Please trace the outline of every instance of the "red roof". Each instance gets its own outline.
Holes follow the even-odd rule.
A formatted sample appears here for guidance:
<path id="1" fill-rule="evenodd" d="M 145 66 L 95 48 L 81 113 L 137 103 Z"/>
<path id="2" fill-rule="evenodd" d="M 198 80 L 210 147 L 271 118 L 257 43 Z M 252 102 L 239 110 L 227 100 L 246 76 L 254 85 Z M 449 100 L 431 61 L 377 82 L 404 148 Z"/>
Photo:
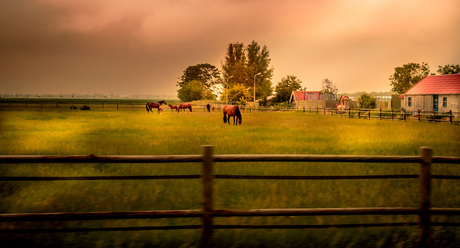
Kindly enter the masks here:
<path id="1" fill-rule="evenodd" d="M 296 101 L 314 100 L 321 100 L 321 95 L 322 95 L 321 91 L 294 91 L 293 93 Z"/>
<path id="2" fill-rule="evenodd" d="M 460 74 L 449 74 L 447 75 L 438 75 L 428 76 L 423 79 L 416 84 L 403 94 L 405 95 L 417 95 L 440 94 L 460 94 Z"/>

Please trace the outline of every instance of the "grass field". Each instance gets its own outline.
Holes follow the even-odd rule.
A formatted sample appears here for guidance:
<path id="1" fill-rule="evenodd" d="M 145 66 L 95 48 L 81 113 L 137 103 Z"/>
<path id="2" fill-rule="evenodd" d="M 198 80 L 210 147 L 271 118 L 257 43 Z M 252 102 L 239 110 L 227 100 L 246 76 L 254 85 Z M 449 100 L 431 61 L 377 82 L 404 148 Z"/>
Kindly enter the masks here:
<path id="1" fill-rule="evenodd" d="M 0 111 L 0 154 L 131 155 L 201 154 L 201 145 L 214 145 L 216 154 L 326 154 L 349 155 L 419 155 L 421 146 L 432 146 L 435 156 L 460 156 L 460 125 L 409 122 L 349 119 L 332 116 L 290 112 L 268 113 L 243 113 L 243 126 L 224 125 L 221 113 L 173 113 L 167 110 L 160 114 L 148 114 L 144 111 L 111 111 L 105 110 L 75 111 L 61 110 Z M 1 184 L 0 212 L 5 213 L 36 212 L 109 211 L 128 211 L 166 209 L 200 209 L 200 180 L 156 180 L 152 181 L 106 181 L 22 182 Z M 236 208 L 369 207 L 416 207 L 418 203 L 418 181 L 412 179 L 392 180 L 329 180 L 307 181 L 241 180 L 215 180 L 215 209 Z M 273 230 L 217 230 L 215 237 L 221 247 L 319 247 L 387 247 L 391 246 L 412 247 L 418 238 L 417 227 L 396 228 L 380 228 Z M 199 238 L 199 230 L 174 230 L 168 231 L 116 232 L 44 234 L 2 236 L 7 244 L 30 246 L 125 247 L 195 247 Z M 379 174 L 418 174 L 418 165 L 307 163 L 225 163 L 216 165 L 216 174 L 290 175 L 356 175 Z M 1 174 L 12 176 L 67 176 L 200 174 L 200 166 L 192 164 L 161 164 L 152 166 L 141 164 L 79 164 L 65 165 L 21 164 L 17 165 L 0 165 Z M 409 222 L 418 220 L 412 216 L 357 216 L 347 217 L 324 217 L 216 218 L 216 224 L 318 224 L 384 222 L 388 221 Z M 41 223 L 54 227 L 97 227 L 159 225 L 187 225 L 200 224 L 198 219 L 161 219 L 157 220 L 77 221 L 65 223 Z M 433 180 L 433 207 L 460 207 L 460 183 L 452 180 Z M 460 229 L 453 227 L 435 227 L 434 240 L 435 247 L 459 247 Z M 433 174 L 460 175 L 460 165 L 434 165 Z M 459 223 L 459 217 L 449 217 Z"/>

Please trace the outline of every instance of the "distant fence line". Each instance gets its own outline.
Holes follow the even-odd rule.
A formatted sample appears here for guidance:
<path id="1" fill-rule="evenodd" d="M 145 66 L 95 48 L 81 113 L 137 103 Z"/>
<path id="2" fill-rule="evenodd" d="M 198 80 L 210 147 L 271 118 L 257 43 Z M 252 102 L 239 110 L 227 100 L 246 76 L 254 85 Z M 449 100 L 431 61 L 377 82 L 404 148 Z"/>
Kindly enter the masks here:
<path id="1" fill-rule="evenodd" d="M 36 228 L 28 229 L 4 226 L 0 226 L 0 233 L 31 233 L 64 232 L 117 231 L 194 229 L 201 229 L 201 237 L 200 246 L 205 247 L 211 247 L 214 229 L 287 229 L 310 228 L 331 228 L 380 227 L 403 226 L 419 226 L 419 247 L 426 247 L 429 243 L 432 226 L 460 226 L 460 223 L 450 222 L 431 222 L 431 215 L 460 215 L 460 208 L 433 208 L 431 202 L 431 179 L 439 179 L 460 180 L 460 175 L 431 175 L 431 168 L 433 163 L 444 164 L 460 164 L 460 157 L 450 157 L 432 156 L 432 148 L 422 147 L 420 156 L 363 156 L 315 155 L 215 155 L 213 146 L 203 146 L 203 155 L 110 156 L 98 156 L 94 155 L 84 156 L 0 155 L 0 163 L 5 165 L 20 163 L 157 163 L 201 163 L 202 171 L 201 175 L 127 176 L 71 177 L 15 177 L 1 176 L 0 181 L 46 181 L 69 180 L 109 180 L 202 179 L 202 209 L 182 210 L 136 211 L 122 212 L 84 212 L 62 213 L 6 213 L 0 214 L 0 223 L 52 221 L 128 219 L 178 218 L 183 217 L 201 218 L 201 225 L 169 226 L 118 227 L 110 228 L 56 229 Z M 214 209 L 214 200 L 213 179 L 240 179 L 253 180 L 258 179 L 293 180 L 384 179 L 405 178 L 419 179 L 419 207 L 323 208 L 256 209 Z M 214 163 L 220 162 L 300 162 L 381 163 L 420 164 L 420 173 L 412 175 L 315 176 L 218 175 L 214 174 Z M 213 225 L 213 217 L 272 216 L 319 216 L 322 215 L 418 215 L 418 222 L 390 223 L 342 224 L 335 224 L 318 225 L 314 224 L 294 225 Z"/>
<path id="2" fill-rule="evenodd" d="M 446 122 L 458 124 L 459 122 L 460 113 L 451 111 L 447 112 L 439 112 L 431 110 L 422 110 L 407 112 L 405 110 L 385 109 L 372 109 L 356 108 L 350 107 L 338 112 L 336 108 L 318 107 L 288 107 L 272 106 L 268 107 L 264 106 L 249 106 L 240 106 L 243 113 L 262 112 L 301 112 L 328 115 L 337 115 L 350 118 L 400 120 L 406 121 L 408 120 L 438 122 Z M 109 103 L 101 102 L 90 102 L 86 104 L 82 102 L 77 103 L 67 102 L 57 102 L 29 103 L 25 102 L 23 103 L 0 103 L 0 109 L 76 109 L 89 110 L 87 109 L 110 110 L 132 110 L 130 111 L 145 109 L 145 105 L 132 103 L 131 104 L 110 102 Z M 192 104 L 193 111 L 204 112 L 208 111 L 205 104 Z M 221 111 L 224 104 L 211 104 L 211 111 Z M 166 105 L 162 105 L 163 111 L 173 111 Z"/>

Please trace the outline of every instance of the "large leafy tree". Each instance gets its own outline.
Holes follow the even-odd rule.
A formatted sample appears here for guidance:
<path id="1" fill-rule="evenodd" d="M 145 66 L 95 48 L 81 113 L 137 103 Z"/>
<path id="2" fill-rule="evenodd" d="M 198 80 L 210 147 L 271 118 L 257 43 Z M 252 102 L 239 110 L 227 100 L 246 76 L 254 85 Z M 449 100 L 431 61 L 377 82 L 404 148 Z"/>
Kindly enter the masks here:
<path id="1" fill-rule="evenodd" d="M 459 74 L 460 72 L 460 65 L 453 65 L 447 64 L 449 65 L 442 66 L 438 66 L 439 68 L 437 72 L 442 75 L 449 74 Z"/>
<path id="2" fill-rule="evenodd" d="M 209 91 L 205 89 L 203 83 L 197 80 L 193 80 L 191 81 L 185 82 L 182 86 L 178 91 L 178 97 L 182 102 L 186 102 L 191 101 L 204 99 L 205 96 L 208 91 L 209 93 Z"/>
<path id="3" fill-rule="evenodd" d="M 178 86 L 182 88 L 185 84 L 191 81 L 198 81 L 202 83 L 205 90 L 214 91 L 217 84 L 221 84 L 221 77 L 219 69 L 212 65 L 207 63 L 199 64 L 192 66 L 187 67 L 180 79 Z"/>
<path id="4" fill-rule="evenodd" d="M 248 85 L 254 87 L 254 82 L 255 80 L 256 94 L 256 98 L 265 98 L 270 95 L 271 95 L 273 90 L 272 87 L 271 79 L 273 75 L 273 69 L 270 65 L 271 60 L 269 56 L 269 52 L 266 46 L 261 47 L 257 42 L 253 41 L 246 47 L 247 57 L 247 65 L 249 73 L 252 77 L 252 84 Z"/>
<path id="5" fill-rule="evenodd" d="M 269 52 L 266 46 L 262 47 L 256 42 L 254 41 L 245 48 L 243 43 L 230 43 L 227 49 L 225 60 L 222 66 L 224 81 L 228 83 L 230 88 L 237 84 L 241 84 L 250 89 L 254 93 L 254 84 L 255 82 L 256 98 L 263 98 L 270 95 L 272 92 L 272 86 L 271 79 L 273 75 L 273 68 L 270 67 L 271 60 L 269 56 Z"/>
<path id="6" fill-rule="evenodd" d="M 424 78 L 429 75 L 430 71 L 427 63 L 422 62 L 422 64 L 415 63 L 411 63 L 405 64 L 401 67 L 396 67 L 394 74 L 390 76 L 389 80 L 391 81 L 390 86 L 392 86 L 392 91 L 397 93 L 402 94 L 418 82 Z"/>
<path id="7" fill-rule="evenodd" d="M 290 75 L 286 75 L 288 76 L 283 77 L 279 83 L 277 84 L 275 88 L 276 96 L 274 100 L 276 102 L 288 102 L 293 91 L 295 91 L 302 90 L 301 81 L 296 76 Z"/>

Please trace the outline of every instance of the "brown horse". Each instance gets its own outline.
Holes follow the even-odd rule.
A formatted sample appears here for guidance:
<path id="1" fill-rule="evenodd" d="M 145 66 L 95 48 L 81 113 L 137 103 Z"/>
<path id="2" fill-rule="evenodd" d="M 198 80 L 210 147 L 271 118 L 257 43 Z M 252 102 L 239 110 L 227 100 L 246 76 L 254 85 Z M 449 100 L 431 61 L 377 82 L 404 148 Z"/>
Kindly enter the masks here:
<path id="1" fill-rule="evenodd" d="M 190 111 L 191 113 L 192 111 L 192 107 L 190 103 L 181 103 L 178 107 L 177 111 L 178 113 L 181 109 L 185 109 L 184 110 L 188 108 Z"/>
<path id="2" fill-rule="evenodd" d="M 223 109 L 223 120 L 225 124 L 227 122 L 229 125 L 230 123 L 230 117 L 233 116 L 233 124 L 235 125 L 242 124 L 242 116 L 239 107 L 236 105 L 225 105 Z M 235 119 L 236 116 L 236 121 Z"/>
<path id="3" fill-rule="evenodd" d="M 168 104 L 164 101 L 166 100 L 163 100 L 159 102 L 148 102 L 146 105 L 146 109 L 148 113 L 151 111 L 153 112 L 152 108 L 157 108 L 158 110 L 157 114 L 158 112 L 159 114 L 162 110 L 161 105 L 164 104 Z"/>
<path id="4" fill-rule="evenodd" d="M 207 102 L 206 107 L 207 111 L 210 112 L 211 112 L 211 109 L 214 113 L 214 106 L 208 103 Z"/>
<path id="5" fill-rule="evenodd" d="M 168 105 L 171 109 L 172 111 L 177 110 L 178 110 L 178 106 L 169 104 Z"/>

